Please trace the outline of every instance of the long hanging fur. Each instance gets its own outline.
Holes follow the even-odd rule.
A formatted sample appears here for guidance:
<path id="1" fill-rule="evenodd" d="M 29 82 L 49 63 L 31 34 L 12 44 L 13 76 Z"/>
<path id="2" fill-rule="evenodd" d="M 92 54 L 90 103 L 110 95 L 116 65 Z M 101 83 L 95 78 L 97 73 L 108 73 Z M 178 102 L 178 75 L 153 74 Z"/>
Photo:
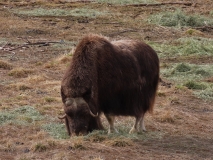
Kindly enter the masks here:
<path id="1" fill-rule="evenodd" d="M 155 51 L 148 45 L 142 42 L 130 40 L 126 40 L 110 42 L 104 37 L 96 35 L 88 35 L 78 44 L 71 63 L 62 81 L 62 101 L 67 97 L 83 97 L 88 103 L 92 113 L 103 112 L 107 114 L 136 116 L 142 113 L 146 113 L 148 111 L 152 111 L 159 79 L 159 60 Z"/>

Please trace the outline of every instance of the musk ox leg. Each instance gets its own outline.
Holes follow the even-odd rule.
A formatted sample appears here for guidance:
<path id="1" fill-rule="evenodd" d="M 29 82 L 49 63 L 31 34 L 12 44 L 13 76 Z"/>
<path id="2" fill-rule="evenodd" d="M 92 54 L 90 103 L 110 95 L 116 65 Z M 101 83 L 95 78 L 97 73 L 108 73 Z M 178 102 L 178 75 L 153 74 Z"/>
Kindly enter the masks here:
<path id="1" fill-rule="evenodd" d="M 113 133 L 117 133 L 119 132 L 115 129 L 114 125 L 114 121 L 115 117 L 114 116 L 109 114 L 105 114 L 105 118 L 106 116 L 108 123 L 109 121 L 109 127 L 108 134 Z"/>
<path id="2" fill-rule="evenodd" d="M 139 132 L 138 131 L 138 123 L 140 122 L 141 118 L 142 117 L 136 117 L 135 123 L 134 124 L 132 128 L 129 132 L 130 134 L 135 133 Z"/>
<path id="3" fill-rule="evenodd" d="M 146 130 L 144 122 L 144 113 L 139 123 L 139 132 L 147 131 Z"/>
<path id="4" fill-rule="evenodd" d="M 146 129 L 144 123 L 144 115 L 146 114 L 142 114 L 140 117 L 136 117 L 136 119 L 135 123 L 129 133 L 132 134 L 130 133 L 135 133 L 139 132 L 146 131 Z"/>

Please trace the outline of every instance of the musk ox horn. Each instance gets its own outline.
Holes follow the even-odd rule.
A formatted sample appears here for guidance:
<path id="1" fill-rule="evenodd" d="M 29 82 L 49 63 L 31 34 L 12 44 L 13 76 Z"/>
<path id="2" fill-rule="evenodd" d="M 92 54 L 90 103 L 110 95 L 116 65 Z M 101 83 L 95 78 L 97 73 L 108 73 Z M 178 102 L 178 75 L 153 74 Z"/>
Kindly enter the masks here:
<path id="1" fill-rule="evenodd" d="M 59 119 L 65 119 L 67 115 L 65 114 L 62 116 L 58 116 Z"/>
<path id="2" fill-rule="evenodd" d="M 75 98 L 76 103 L 79 104 L 87 104 L 87 102 L 81 97 L 79 98 Z M 94 117 L 98 117 L 98 112 L 96 115 L 92 113 L 92 111 L 90 109 L 89 107 L 90 115 Z"/>
<path id="3" fill-rule="evenodd" d="M 94 117 L 98 117 L 98 112 L 96 115 L 92 113 L 92 112 L 89 108 L 90 112 L 90 115 Z"/>

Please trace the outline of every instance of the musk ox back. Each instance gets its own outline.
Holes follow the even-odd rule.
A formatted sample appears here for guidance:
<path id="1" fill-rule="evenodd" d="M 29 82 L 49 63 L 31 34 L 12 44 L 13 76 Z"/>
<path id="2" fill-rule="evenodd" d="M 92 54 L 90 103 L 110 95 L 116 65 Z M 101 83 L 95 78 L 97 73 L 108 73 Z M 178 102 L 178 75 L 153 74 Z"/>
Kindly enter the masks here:
<path id="1" fill-rule="evenodd" d="M 100 114 L 104 113 L 110 125 L 109 132 L 116 132 L 114 125 L 114 116 L 134 116 L 136 120 L 134 125 L 130 132 L 131 133 L 145 130 L 144 121 L 144 116 L 147 111 L 152 111 L 159 79 L 159 60 L 155 51 L 149 46 L 143 42 L 131 40 L 110 41 L 101 36 L 95 35 L 89 35 L 84 37 L 78 45 L 73 55 L 72 61 L 61 83 L 61 93 L 65 114 L 62 118 L 65 118 L 67 129 L 69 134 L 84 134 L 95 129 L 103 129 L 100 119 Z"/>

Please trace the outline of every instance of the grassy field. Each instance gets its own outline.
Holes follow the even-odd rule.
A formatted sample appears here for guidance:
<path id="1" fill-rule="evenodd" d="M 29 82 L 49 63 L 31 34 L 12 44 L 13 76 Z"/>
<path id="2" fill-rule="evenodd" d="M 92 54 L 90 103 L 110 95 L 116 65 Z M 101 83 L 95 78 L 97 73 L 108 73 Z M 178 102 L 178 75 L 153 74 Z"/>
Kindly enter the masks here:
<path id="1" fill-rule="evenodd" d="M 0 160 L 25 160 L 38 159 L 71 160 L 79 159 L 86 160 L 109 160 L 116 159 L 120 160 L 169 159 L 205 159 L 210 160 L 213 156 L 213 38 L 213 4 L 211 0 L 179 1 L 147 0 L 140 0 L 108 1 L 104 0 L 90 1 L 82 1 L 54 0 L 50 2 L 45 0 L 33 1 L 24 1 L 20 0 L 12 1 L 5 0 L 0 2 L 0 59 Z M 134 117 L 116 117 L 115 125 L 119 133 L 113 134 L 107 134 L 108 124 L 104 116 L 100 117 L 106 130 L 92 132 L 85 136 L 74 137 L 70 138 L 67 134 L 64 122 L 56 118 L 64 113 L 60 95 L 60 84 L 64 73 L 69 64 L 76 46 L 82 37 L 90 33 L 94 33 L 106 36 L 111 40 L 128 39 L 135 39 L 144 41 L 155 49 L 160 59 L 160 74 L 162 81 L 159 85 L 153 114 L 146 114 L 145 121 L 147 132 L 128 134 L 134 123 Z"/>

